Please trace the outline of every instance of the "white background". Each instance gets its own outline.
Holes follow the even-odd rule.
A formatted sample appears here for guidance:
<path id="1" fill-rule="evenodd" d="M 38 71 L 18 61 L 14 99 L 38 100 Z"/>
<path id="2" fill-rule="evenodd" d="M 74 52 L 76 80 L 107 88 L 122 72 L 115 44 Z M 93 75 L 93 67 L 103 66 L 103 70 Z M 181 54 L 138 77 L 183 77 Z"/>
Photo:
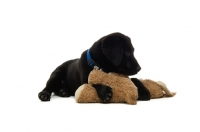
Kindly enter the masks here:
<path id="1" fill-rule="evenodd" d="M 139 131 L 158 131 L 167 132 L 176 131 L 195 132 L 200 131 L 199 120 L 200 122 L 200 103 L 199 99 L 200 89 L 199 76 L 200 72 L 199 67 L 200 56 L 199 52 L 200 48 L 200 4 L 199 0 L 168 0 L 164 1 L 160 0 L 125 0 L 121 1 L 117 0 L 62 0 L 17 0 L 1 0 L 0 3 L 0 103 L 0 132 L 20 131 L 33 132 L 63 132 L 84 131 L 90 132 L 99 131 L 103 132 L 120 131 L 128 132 Z M 52 97 L 50 102 L 41 102 L 36 95 L 43 89 L 50 74 L 57 66 L 67 60 L 80 57 L 81 53 L 92 45 L 97 40 L 103 36 L 114 32 L 122 32 L 130 37 L 135 48 L 135 56 L 143 69 L 134 77 L 143 78 L 148 78 L 165 82 L 171 91 L 176 91 L 177 95 L 172 98 L 157 99 L 145 102 L 139 101 L 137 105 L 117 104 L 76 104 L 74 97 L 66 98 Z"/>

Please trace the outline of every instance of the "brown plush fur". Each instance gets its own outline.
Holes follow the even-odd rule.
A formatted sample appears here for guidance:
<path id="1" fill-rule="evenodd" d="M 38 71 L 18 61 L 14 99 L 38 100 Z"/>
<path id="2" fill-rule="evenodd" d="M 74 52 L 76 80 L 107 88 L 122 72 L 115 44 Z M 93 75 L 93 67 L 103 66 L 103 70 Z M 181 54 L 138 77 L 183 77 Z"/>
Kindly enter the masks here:
<path id="1" fill-rule="evenodd" d="M 112 88 L 113 95 L 109 102 L 116 103 L 123 103 L 134 104 L 134 106 L 137 102 L 138 96 L 137 88 L 130 79 L 126 76 L 120 74 L 114 73 L 104 73 L 103 71 L 99 70 L 92 70 L 88 78 L 88 83 L 90 84 L 84 84 L 78 88 L 75 94 L 75 98 L 78 103 L 97 103 L 102 102 L 98 96 L 96 91 L 92 86 L 92 84 L 102 84 L 108 86 Z M 152 99 L 164 97 L 173 97 L 176 93 L 171 92 L 167 89 L 166 85 L 162 82 L 156 82 L 152 80 L 148 79 L 142 80 L 143 79 L 140 80 L 149 91 Z"/>
<path id="2" fill-rule="evenodd" d="M 84 84 L 78 88 L 75 94 L 76 101 L 80 103 L 94 103 L 101 102 L 100 97 L 99 99 L 96 91 L 92 86 L 91 84 Z"/>
<path id="3" fill-rule="evenodd" d="M 153 81 L 153 80 L 148 79 L 142 80 L 142 79 L 140 80 L 149 91 L 151 96 L 151 99 L 159 98 L 164 97 L 172 97 L 177 93 L 171 92 L 169 91 L 164 83 L 160 81 L 158 82 Z"/>
<path id="4" fill-rule="evenodd" d="M 121 103 L 136 104 L 138 96 L 137 89 L 137 88 L 130 79 L 126 76 L 115 73 L 105 73 L 99 70 L 94 70 L 90 73 L 88 81 L 89 84 L 85 84 L 82 86 L 80 88 L 75 94 L 76 101 L 80 103 L 93 102 L 100 102 L 96 93 L 95 92 L 95 91 L 90 84 L 101 84 L 106 85 L 112 88 L 113 94 L 113 95 L 109 102 L 116 103 Z"/>

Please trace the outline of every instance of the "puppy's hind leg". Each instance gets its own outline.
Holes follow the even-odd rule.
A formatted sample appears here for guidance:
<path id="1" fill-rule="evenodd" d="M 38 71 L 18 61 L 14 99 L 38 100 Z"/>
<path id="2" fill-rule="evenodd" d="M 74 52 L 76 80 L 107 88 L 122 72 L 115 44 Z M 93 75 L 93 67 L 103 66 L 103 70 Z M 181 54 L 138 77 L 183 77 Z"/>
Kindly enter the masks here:
<path id="1" fill-rule="evenodd" d="M 70 93 L 67 87 L 64 83 L 65 82 L 63 82 L 61 87 L 54 90 L 53 92 L 57 95 L 61 97 L 69 97 L 70 95 Z"/>
<path id="2" fill-rule="evenodd" d="M 52 93 L 53 92 L 58 90 L 56 89 L 60 89 L 62 85 L 62 82 L 66 72 L 65 73 L 65 68 L 62 64 L 61 66 L 57 67 L 52 73 L 48 81 L 47 80 L 46 86 L 38 95 L 39 99 L 42 101 L 50 101 L 50 97 Z"/>

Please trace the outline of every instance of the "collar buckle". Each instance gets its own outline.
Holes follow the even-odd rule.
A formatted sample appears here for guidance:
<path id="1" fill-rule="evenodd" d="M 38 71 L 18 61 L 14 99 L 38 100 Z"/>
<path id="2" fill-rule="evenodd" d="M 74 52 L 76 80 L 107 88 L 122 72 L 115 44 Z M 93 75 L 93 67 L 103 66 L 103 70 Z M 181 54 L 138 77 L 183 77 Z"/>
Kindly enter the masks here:
<path id="1" fill-rule="evenodd" d="M 100 68 L 99 67 L 95 65 L 93 69 L 96 70 L 100 70 Z"/>

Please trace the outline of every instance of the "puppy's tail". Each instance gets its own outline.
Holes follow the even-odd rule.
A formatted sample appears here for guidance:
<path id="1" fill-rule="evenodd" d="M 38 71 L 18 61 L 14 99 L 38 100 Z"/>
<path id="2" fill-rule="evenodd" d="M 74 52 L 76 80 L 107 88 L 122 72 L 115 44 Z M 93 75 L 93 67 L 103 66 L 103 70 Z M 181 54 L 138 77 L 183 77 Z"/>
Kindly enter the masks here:
<path id="1" fill-rule="evenodd" d="M 166 97 L 172 97 L 176 95 L 176 92 L 170 92 L 165 83 L 164 83 L 160 81 L 156 82 L 159 84 L 157 85 L 160 85 L 165 94 L 163 95 Z"/>

